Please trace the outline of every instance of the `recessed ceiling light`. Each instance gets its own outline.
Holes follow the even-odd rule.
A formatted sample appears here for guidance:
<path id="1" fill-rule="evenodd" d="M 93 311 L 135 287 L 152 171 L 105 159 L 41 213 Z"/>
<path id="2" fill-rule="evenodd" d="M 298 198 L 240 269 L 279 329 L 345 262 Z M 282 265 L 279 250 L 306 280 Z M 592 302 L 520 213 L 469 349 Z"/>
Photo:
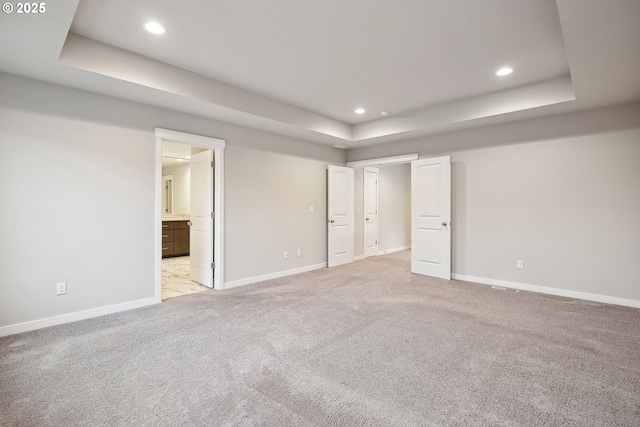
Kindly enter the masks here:
<path id="1" fill-rule="evenodd" d="M 357 108 L 354 112 L 357 114 L 363 114 L 367 111 L 365 109 L 361 108 Z"/>
<path id="2" fill-rule="evenodd" d="M 166 28 L 160 24 L 156 22 L 144 22 L 144 27 L 148 32 L 159 35 L 164 34 L 168 31 L 167 30 Z"/>
<path id="3" fill-rule="evenodd" d="M 498 76 L 505 76 L 510 74 L 513 72 L 513 68 L 508 67 L 504 67 L 500 69 L 496 72 L 497 77 Z"/>
<path id="4" fill-rule="evenodd" d="M 380 113 L 382 116 L 388 116 L 390 113 L 390 111 L 388 110 L 381 110 Z"/>

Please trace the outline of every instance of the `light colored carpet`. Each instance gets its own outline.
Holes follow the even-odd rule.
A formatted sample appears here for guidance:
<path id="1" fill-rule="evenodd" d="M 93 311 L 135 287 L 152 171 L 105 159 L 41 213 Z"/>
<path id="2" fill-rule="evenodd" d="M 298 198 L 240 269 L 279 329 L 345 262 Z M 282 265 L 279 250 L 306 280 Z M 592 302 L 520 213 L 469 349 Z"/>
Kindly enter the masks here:
<path id="1" fill-rule="evenodd" d="M 8 337 L 0 338 L 0 425 L 5 426 L 528 426 L 640 426 L 640 310 L 524 292 L 514 293 L 461 282 L 450 282 L 409 274 L 408 253 L 397 253 L 227 291 L 208 291 L 171 299 L 163 304 Z"/>

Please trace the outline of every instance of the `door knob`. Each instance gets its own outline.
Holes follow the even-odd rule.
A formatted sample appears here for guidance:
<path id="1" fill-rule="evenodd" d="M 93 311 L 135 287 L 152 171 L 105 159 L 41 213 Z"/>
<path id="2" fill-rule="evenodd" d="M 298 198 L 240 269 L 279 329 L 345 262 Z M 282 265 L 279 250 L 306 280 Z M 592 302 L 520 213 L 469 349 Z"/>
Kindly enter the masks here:
<path id="1" fill-rule="evenodd" d="M 442 226 L 447 226 L 447 222 L 442 222 Z"/>
<path id="2" fill-rule="evenodd" d="M 369 221 L 371 219 L 367 218 L 366 217 L 366 221 Z"/>
<path id="3" fill-rule="evenodd" d="M 332 223 L 336 222 L 334 220 L 330 220 L 330 223 L 334 224 Z"/>

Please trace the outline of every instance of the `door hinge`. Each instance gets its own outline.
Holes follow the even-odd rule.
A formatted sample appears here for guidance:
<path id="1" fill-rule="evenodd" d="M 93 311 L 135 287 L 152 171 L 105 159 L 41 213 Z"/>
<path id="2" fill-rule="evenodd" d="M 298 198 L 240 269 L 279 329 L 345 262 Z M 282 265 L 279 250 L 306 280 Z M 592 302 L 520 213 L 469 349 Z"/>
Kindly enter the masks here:
<path id="1" fill-rule="evenodd" d="M 214 168 L 215 168 L 215 161 L 211 161 L 211 167 Z"/>
<path id="2" fill-rule="evenodd" d="M 378 241 L 376 239 L 375 242 L 376 246 L 378 243 Z"/>
<path id="3" fill-rule="evenodd" d="M 212 262 L 211 265 L 211 269 L 215 269 L 215 262 Z"/>
<path id="4" fill-rule="evenodd" d="M 211 212 L 211 218 L 214 219 L 215 219 L 215 212 Z"/>

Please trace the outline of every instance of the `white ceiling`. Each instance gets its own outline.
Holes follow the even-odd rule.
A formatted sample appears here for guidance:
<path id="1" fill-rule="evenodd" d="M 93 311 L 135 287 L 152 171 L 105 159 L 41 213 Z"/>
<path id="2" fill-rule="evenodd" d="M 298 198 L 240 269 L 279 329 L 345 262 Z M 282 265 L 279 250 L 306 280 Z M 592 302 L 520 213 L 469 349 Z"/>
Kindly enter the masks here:
<path id="1" fill-rule="evenodd" d="M 329 145 L 338 144 L 350 148 L 482 125 L 640 100 L 640 0 L 460 0 L 455 2 L 438 0 L 370 0 L 363 2 L 340 0 L 263 0 L 257 1 L 217 0 L 186 2 L 163 0 L 68 0 L 48 4 L 45 14 L 25 16 L 4 13 L 0 18 L 0 67 L 2 71 L 301 138 Z M 165 36 L 150 35 L 142 27 L 143 21 L 157 20 L 169 29 Z M 509 77 L 496 77 L 494 71 L 507 64 L 516 70 Z M 368 113 L 358 117 L 352 110 L 362 106 Z M 380 109 L 390 109 L 390 116 L 380 117 Z"/>
<path id="2" fill-rule="evenodd" d="M 162 166 L 167 167 L 190 163 L 192 148 L 190 145 L 175 143 L 168 141 L 162 141 Z"/>

